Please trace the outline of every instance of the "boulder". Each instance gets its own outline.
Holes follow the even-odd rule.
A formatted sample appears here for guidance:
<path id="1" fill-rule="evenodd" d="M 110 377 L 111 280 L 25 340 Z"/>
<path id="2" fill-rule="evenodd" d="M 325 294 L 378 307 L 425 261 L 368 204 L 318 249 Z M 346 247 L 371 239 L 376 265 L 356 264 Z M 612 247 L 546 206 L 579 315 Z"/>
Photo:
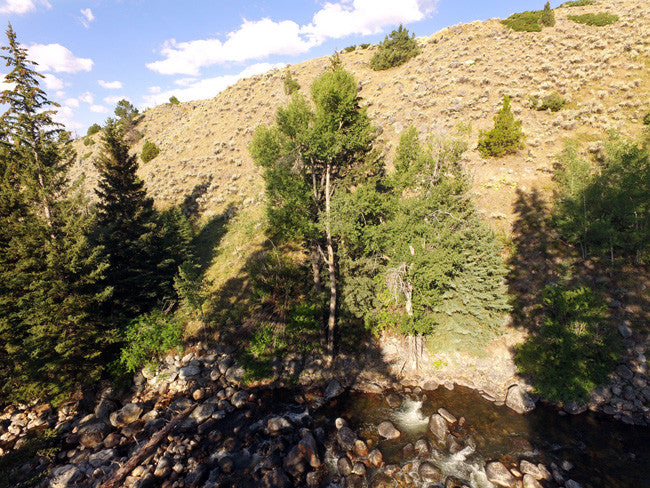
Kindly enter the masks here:
<path id="1" fill-rule="evenodd" d="M 436 413 L 431 416 L 429 420 L 428 427 L 434 436 L 441 442 L 445 442 L 448 432 L 448 426 L 445 420 L 440 414 Z"/>
<path id="2" fill-rule="evenodd" d="M 344 389 L 336 379 L 332 379 L 328 384 L 323 394 L 323 398 L 327 401 L 331 400 L 337 397 L 343 393 Z"/>
<path id="3" fill-rule="evenodd" d="M 86 423 L 80 427 L 77 433 L 81 445 L 87 448 L 94 448 L 100 445 L 111 430 L 111 427 L 103 421 L 97 420 Z"/>
<path id="4" fill-rule="evenodd" d="M 424 438 L 419 438 L 416 442 L 414 446 L 416 455 L 420 459 L 426 459 L 430 457 L 431 453 L 431 447 L 428 440 Z"/>
<path id="5" fill-rule="evenodd" d="M 510 471 L 501 462 L 493 461 L 486 464 L 486 474 L 489 481 L 499 486 L 506 488 L 515 488 L 517 481 Z"/>
<path id="6" fill-rule="evenodd" d="M 392 422 L 387 420 L 380 423 L 377 428 L 378 434 L 383 437 L 387 439 L 395 439 L 400 437 L 401 435 L 400 431 L 394 426 Z"/>
<path id="7" fill-rule="evenodd" d="M 440 470 L 434 465 L 427 461 L 423 461 L 420 465 L 418 469 L 418 473 L 421 480 L 425 482 L 439 482 L 442 478 L 442 474 Z"/>
<path id="8" fill-rule="evenodd" d="M 522 414 L 532 411 L 535 407 L 535 403 L 525 390 L 519 385 L 513 385 L 508 390 L 505 403 L 510 408 L 516 412 Z"/>
<path id="9" fill-rule="evenodd" d="M 75 482 L 82 477 L 82 472 L 77 466 L 69 464 L 54 469 L 52 473 L 49 486 L 52 488 L 65 488 L 74 486 Z"/>
<path id="10" fill-rule="evenodd" d="M 120 428 L 125 426 L 137 420 L 140 416 L 143 410 L 139 405 L 132 403 L 127 403 L 123 408 L 115 412 L 110 415 L 110 423 L 115 427 Z"/>
<path id="11" fill-rule="evenodd" d="M 317 444 L 315 439 L 311 432 L 305 429 L 303 432 L 302 439 L 300 440 L 298 445 L 300 449 L 302 457 L 307 461 L 312 468 L 317 468 L 322 465 L 322 461 L 319 455 Z"/>

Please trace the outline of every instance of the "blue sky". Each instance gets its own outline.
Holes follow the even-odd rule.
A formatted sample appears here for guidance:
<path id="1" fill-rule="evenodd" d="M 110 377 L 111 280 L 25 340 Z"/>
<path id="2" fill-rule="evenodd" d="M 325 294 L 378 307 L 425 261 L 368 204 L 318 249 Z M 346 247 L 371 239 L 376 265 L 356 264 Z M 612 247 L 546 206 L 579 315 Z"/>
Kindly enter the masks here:
<path id="1" fill-rule="evenodd" d="M 397 0 L 280 0 L 233 1 L 211 0 L 0 0 L 0 20 L 5 27 L 10 21 L 20 42 L 29 49 L 31 59 L 39 63 L 37 70 L 46 75 L 44 86 L 49 98 L 61 104 L 58 117 L 70 130 L 82 135 L 90 124 L 103 121 L 112 114 L 117 100 L 125 97 L 140 108 L 165 103 L 172 94 L 182 101 L 212 97 L 241 77 L 266 71 L 271 68 L 329 54 L 352 44 L 377 43 L 401 22 L 418 36 L 428 36 L 444 27 L 459 23 L 496 17 L 503 18 L 514 12 L 542 8 L 544 0 Z M 2 64 L 0 73 L 7 73 Z"/>

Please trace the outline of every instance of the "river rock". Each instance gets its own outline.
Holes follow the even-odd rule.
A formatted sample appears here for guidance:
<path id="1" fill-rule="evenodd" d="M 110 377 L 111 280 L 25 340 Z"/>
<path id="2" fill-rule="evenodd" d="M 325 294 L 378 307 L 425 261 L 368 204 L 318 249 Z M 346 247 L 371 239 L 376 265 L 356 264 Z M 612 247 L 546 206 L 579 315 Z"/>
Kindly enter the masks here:
<path id="1" fill-rule="evenodd" d="M 431 451 L 431 447 L 428 440 L 425 438 L 419 438 L 414 445 L 416 454 L 419 459 L 426 459 L 430 457 Z"/>
<path id="2" fill-rule="evenodd" d="M 508 390 L 506 397 L 506 405 L 517 413 L 523 414 L 532 411 L 535 407 L 535 403 L 525 390 L 519 385 L 513 385 Z"/>
<path id="3" fill-rule="evenodd" d="M 344 450 L 349 451 L 354 449 L 357 438 L 356 434 L 347 426 L 342 426 L 337 432 L 337 439 L 339 444 Z"/>
<path id="4" fill-rule="evenodd" d="M 471 487 L 470 483 L 463 480 L 459 478 L 452 476 L 448 476 L 445 481 L 445 488 L 464 488 Z"/>
<path id="5" fill-rule="evenodd" d="M 363 440 L 357 439 L 355 443 L 354 451 L 357 456 L 362 457 L 368 457 L 369 453 L 367 445 Z"/>
<path id="6" fill-rule="evenodd" d="M 438 408 L 438 413 L 446 420 L 448 424 L 453 424 L 457 422 L 457 420 L 455 416 L 454 416 L 444 408 Z"/>
<path id="7" fill-rule="evenodd" d="M 380 467 L 384 465 L 384 462 L 382 452 L 377 449 L 373 449 L 368 455 L 368 459 L 371 464 L 376 467 Z"/>
<path id="8" fill-rule="evenodd" d="M 264 488 L 289 488 L 291 484 L 285 472 L 280 468 L 274 468 L 266 473 L 263 477 L 260 485 Z"/>
<path id="9" fill-rule="evenodd" d="M 516 480 L 507 468 L 500 462 L 494 461 L 488 463 L 486 466 L 486 474 L 489 481 L 499 486 L 506 488 L 512 488 L 516 486 Z"/>
<path id="10" fill-rule="evenodd" d="M 54 469 L 52 473 L 49 486 L 52 488 L 65 488 L 73 486 L 78 479 L 82 477 L 82 472 L 77 466 L 69 464 Z"/>
<path id="11" fill-rule="evenodd" d="M 328 384 L 324 392 L 323 397 L 326 401 L 332 400 L 342 394 L 344 390 L 340 383 L 336 379 L 332 379 Z"/>
<path id="12" fill-rule="evenodd" d="M 267 422 L 267 428 L 268 432 L 273 433 L 278 433 L 284 430 L 291 429 L 292 425 L 288 420 L 283 417 L 279 416 L 271 417 Z"/>
<path id="13" fill-rule="evenodd" d="M 413 444 L 410 442 L 403 446 L 402 451 L 402 459 L 409 460 L 413 459 L 415 457 L 416 453 L 415 448 Z"/>
<path id="14" fill-rule="evenodd" d="M 565 484 L 565 488 L 582 488 L 582 486 L 578 483 L 575 481 L 571 479 L 568 479 Z"/>
<path id="15" fill-rule="evenodd" d="M 377 428 L 379 435 L 387 439 L 395 439 L 401 436 L 400 430 L 396 429 L 392 422 L 387 420 L 380 423 Z"/>
<path id="16" fill-rule="evenodd" d="M 137 420 L 140 416 L 143 410 L 139 405 L 132 403 L 127 403 L 123 408 L 115 412 L 110 415 L 110 423 L 115 427 L 120 428 L 125 426 Z"/>
<path id="17" fill-rule="evenodd" d="M 194 419 L 197 423 L 201 423 L 211 417 L 215 409 L 215 405 L 212 403 L 207 403 L 207 402 L 197 406 L 190 415 L 190 418 Z"/>
<path id="18" fill-rule="evenodd" d="M 340 476 L 346 477 L 351 474 L 352 470 L 352 464 L 350 461 L 347 457 L 342 457 L 338 459 L 337 464 L 337 469 Z"/>
<path id="19" fill-rule="evenodd" d="M 529 474 L 524 474 L 523 479 L 523 488 L 543 488 L 543 487 L 539 481 Z"/>
<path id="20" fill-rule="evenodd" d="M 546 469 L 542 469 L 538 466 L 544 466 L 542 465 L 536 465 L 526 460 L 522 460 L 519 465 L 519 469 L 522 473 L 527 474 L 531 476 L 537 480 L 548 479 L 550 475 Z"/>
<path id="21" fill-rule="evenodd" d="M 230 400 L 230 402 L 233 406 L 237 408 L 241 408 L 247 404 L 249 396 L 248 392 L 244 390 L 241 390 L 235 393 L 234 393 Z"/>
<path id="22" fill-rule="evenodd" d="M 312 468 L 317 468 L 322 465 L 322 461 L 320 458 L 316 441 L 312 433 L 308 430 L 304 429 L 302 433 L 302 439 L 300 440 L 298 445 L 300 449 L 302 457 L 307 461 Z"/>
<path id="23" fill-rule="evenodd" d="M 418 473 L 421 480 L 425 482 L 439 482 L 442 478 L 442 474 L 438 468 L 434 465 L 427 461 L 423 461 L 420 465 L 418 469 Z"/>
<path id="24" fill-rule="evenodd" d="M 114 449 L 105 449 L 92 454 L 91 454 L 88 459 L 89 464 L 95 468 L 102 466 L 110 464 L 117 456 L 117 451 Z"/>
<path id="25" fill-rule="evenodd" d="M 353 467 L 352 470 L 352 474 L 355 474 L 361 476 L 365 476 L 367 471 L 365 465 L 361 462 L 356 462 Z"/>
<path id="26" fill-rule="evenodd" d="M 446 421 L 441 415 L 436 413 L 431 416 L 429 420 L 428 427 L 434 436 L 441 442 L 445 442 L 448 431 L 448 426 Z"/>
<path id="27" fill-rule="evenodd" d="M 390 393 L 385 398 L 387 403 L 390 408 L 396 408 L 400 406 L 402 402 L 401 398 L 398 394 L 394 393 Z"/>
<path id="28" fill-rule="evenodd" d="M 79 441 L 81 445 L 87 448 L 95 448 L 103 442 L 104 438 L 111 430 L 110 426 L 101 420 L 96 420 L 85 424 L 79 428 L 77 434 L 79 437 Z"/>
<path id="29" fill-rule="evenodd" d="M 230 383 L 238 385 L 243 379 L 245 375 L 245 370 L 241 366 L 237 365 L 233 365 L 226 370 L 225 376 L 226 380 Z"/>
<path id="30" fill-rule="evenodd" d="M 200 371 L 199 367 L 194 365 L 189 365 L 184 367 L 180 368 L 179 373 L 179 378 L 183 380 L 186 380 L 194 377 L 199 375 Z"/>
<path id="31" fill-rule="evenodd" d="M 364 479 L 361 475 L 351 474 L 345 478 L 345 482 L 344 487 L 347 488 L 362 488 Z"/>
<path id="32" fill-rule="evenodd" d="M 385 473 L 379 471 L 372 479 L 370 483 L 370 488 L 395 488 L 395 481 L 389 476 Z"/>

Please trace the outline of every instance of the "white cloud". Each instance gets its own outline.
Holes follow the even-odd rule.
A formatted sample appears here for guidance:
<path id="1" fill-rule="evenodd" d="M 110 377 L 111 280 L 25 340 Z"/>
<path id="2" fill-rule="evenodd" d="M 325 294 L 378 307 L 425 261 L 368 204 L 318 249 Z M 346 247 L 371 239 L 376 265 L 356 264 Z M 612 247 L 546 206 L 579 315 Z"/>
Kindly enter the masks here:
<path id="1" fill-rule="evenodd" d="M 177 74 L 198 75 L 200 68 L 218 63 L 237 62 L 263 58 L 273 54 L 286 55 L 300 54 L 308 51 L 314 45 L 300 36 L 300 26 L 292 21 L 275 22 L 267 18 L 257 21 L 249 21 L 245 20 L 238 30 L 229 33 L 225 42 L 215 39 L 196 40 L 187 42 L 178 42 L 173 39 L 166 41 L 160 52 L 166 59 L 146 64 L 148 68 L 162 74 Z"/>
<path id="2" fill-rule="evenodd" d="M 44 0 L 4 0 L 0 5 L 0 14 L 17 14 L 22 15 L 33 11 L 37 9 L 37 4 L 40 4 L 49 9 L 51 6 L 48 1 Z"/>
<path id="3" fill-rule="evenodd" d="M 96 113 L 107 113 L 109 110 L 105 107 L 101 105 L 91 105 L 90 107 L 90 111 Z"/>
<path id="4" fill-rule="evenodd" d="M 84 126 L 74 120 L 74 111 L 68 106 L 64 106 L 59 108 L 53 116 L 53 120 L 62 124 L 69 130 L 76 130 L 80 129 Z"/>
<path id="5" fill-rule="evenodd" d="M 14 83 L 8 83 L 5 81 L 0 81 L 0 92 L 6 90 L 12 90 L 15 88 L 16 84 Z M 4 76 L 1 78 L 4 79 Z"/>
<path id="6" fill-rule="evenodd" d="M 29 47 L 29 54 L 31 59 L 37 63 L 39 71 L 49 71 L 75 73 L 81 71 L 91 71 L 94 62 L 88 58 L 78 58 L 69 50 L 65 47 L 59 44 L 49 44 L 45 45 L 39 44 L 34 44 Z"/>
<path id="7" fill-rule="evenodd" d="M 93 104 L 94 102 L 94 95 L 90 92 L 85 92 L 79 96 L 79 100 L 85 103 L 89 104 Z"/>
<path id="8" fill-rule="evenodd" d="M 384 28 L 418 21 L 423 19 L 435 9 L 437 0 L 401 0 L 397 3 L 393 0 L 355 0 L 351 3 L 343 1 L 338 3 L 327 3 L 314 15 L 311 23 L 301 29 L 301 33 L 308 35 L 314 42 L 319 44 L 330 38 L 338 39 L 352 34 L 365 35 L 376 34 L 382 32 Z"/>
<path id="9" fill-rule="evenodd" d="M 153 94 L 156 94 L 161 92 L 162 90 L 160 86 L 152 86 L 148 88 L 148 91 Z"/>
<path id="10" fill-rule="evenodd" d="M 79 19 L 82 24 L 85 28 L 89 28 L 90 27 L 90 23 L 95 20 L 95 17 L 90 8 L 86 8 L 88 9 L 84 9 L 80 10 L 82 17 L 80 18 Z"/>
<path id="11" fill-rule="evenodd" d="M 50 91 L 58 90 L 62 90 L 66 84 L 62 80 L 51 74 L 48 73 L 44 75 L 43 81 L 47 90 L 52 90 Z"/>
<path id="12" fill-rule="evenodd" d="M 120 100 L 125 99 L 128 97 L 117 95 L 114 96 L 110 96 L 103 98 L 103 101 L 107 104 L 113 106 L 111 105 L 116 105 Z"/>
<path id="13" fill-rule="evenodd" d="M 282 68 L 287 65 L 283 63 L 276 64 L 264 63 L 259 63 L 248 67 L 238 74 L 232 75 L 226 75 L 217 77 L 198 80 L 184 88 L 168 90 L 144 96 L 145 103 L 145 107 L 148 107 L 168 102 L 170 96 L 175 96 L 181 101 L 186 101 L 210 98 L 215 96 L 229 86 L 234 84 L 241 79 L 268 71 L 274 68 Z"/>
<path id="14" fill-rule="evenodd" d="M 65 100 L 64 105 L 68 107 L 77 108 L 79 107 L 79 100 L 75 98 L 69 98 Z"/>
<path id="15" fill-rule="evenodd" d="M 244 20 L 238 29 L 229 33 L 225 42 L 214 38 L 184 42 L 178 42 L 174 39 L 166 40 L 160 51 L 164 59 L 146 64 L 148 68 L 162 74 L 175 74 L 198 75 L 202 67 L 231 62 L 241 62 L 265 58 L 272 55 L 295 55 L 304 53 L 330 39 L 336 39 L 351 35 L 367 35 L 381 33 L 385 28 L 422 20 L 433 12 L 439 0 L 342 0 L 338 2 L 328 2 L 315 14 L 309 24 L 301 26 L 290 20 L 276 22 L 268 18 L 255 21 Z"/>
<path id="16" fill-rule="evenodd" d="M 109 82 L 102 80 L 98 80 L 98 84 L 102 87 L 106 89 L 121 89 L 123 86 L 122 82 L 116 80 L 116 81 Z"/>

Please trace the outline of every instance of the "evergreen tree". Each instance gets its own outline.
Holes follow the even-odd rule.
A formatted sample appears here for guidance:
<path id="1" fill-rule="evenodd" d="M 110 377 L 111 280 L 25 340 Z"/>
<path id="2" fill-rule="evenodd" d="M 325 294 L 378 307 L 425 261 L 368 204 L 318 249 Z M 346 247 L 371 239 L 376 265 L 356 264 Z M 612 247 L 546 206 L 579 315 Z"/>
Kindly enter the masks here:
<path id="1" fill-rule="evenodd" d="M 479 153 L 484 157 L 492 156 L 498 157 L 515 152 L 523 147 L 524 135 L 521 129 L 521 120 L 515 120 L 510 107 L 510 96 L 504 95 L 501 109 L 497 113 L 494 117 L 494 127 L 489 131 L 481 131 L 479 136 L 478 147 Z"/>
<path id="2" fill-rule="evenodd" d="M 555 25 L 555 17 L 554 12 L 551 8 L 549 2 L 547 1 L 544 6 L 544 8 L 541 13 L 540 19 L 540 23 L 545 26 L 551 27 Z"/>
<path id="3" fill-rule="evenodd" d="M 114 337 L 97 318 L 97 309 L 110 292 L 100 285 L 104 265 L 100 251 L 89 244 L 87 237 L 92 221 L 75 187 L 67 182 L 66 171 L 73 158 L 68 137 L 52 120 L 51 104 L 39 86 L 40 74 L 35 71 L 26 51 L 17 41 L 11 25 L 7 31 L 8 43 L 3 58 L 11 69 L 6 78 L 15 88 L 3 91 L 0 100 L 9 107 L 0 120 L 1 149 L 0 173 L 2 192 L 0 200 L 0 341 L 3 347 L 0 362 L 0 382 L 7 398 L 14 400 L 27 400 L 60 396 L 75 386 L 96 379 L 101 371 L 100 355 Z"/>
<path id="4" fill-rule="evenodd" d="M 401 24 L 398 29 L 392 31 L 390 35 L 385 37 L 384 41 L 380 44 L 377 51 L 370 60 L 370 67 L 374 70 L 385 70 L 402 64 L 419 54 L 420 50 L 413 36 L 409 35 L 408 30 L 404 28 Z"/>

